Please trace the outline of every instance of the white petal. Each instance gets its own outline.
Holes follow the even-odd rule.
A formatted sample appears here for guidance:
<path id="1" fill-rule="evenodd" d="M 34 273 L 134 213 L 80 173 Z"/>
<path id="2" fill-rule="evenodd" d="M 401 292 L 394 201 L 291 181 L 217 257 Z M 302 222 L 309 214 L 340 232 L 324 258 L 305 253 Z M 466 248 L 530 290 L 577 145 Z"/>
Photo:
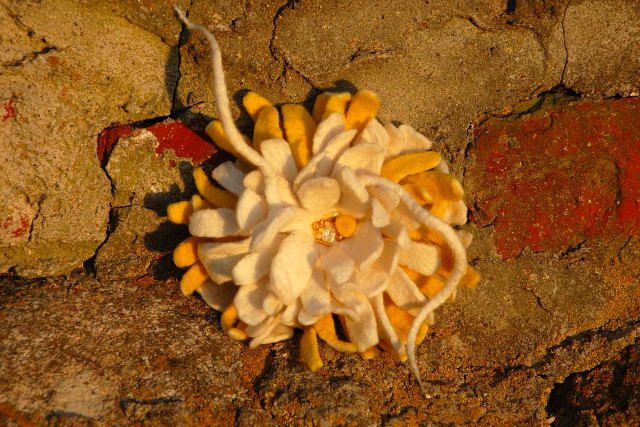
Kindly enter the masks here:
<path id="1" fill-rule="evenodd" d="M 440 262 L 438 251 L 436 247 L 425 243 L 412 241 L 409 250 L 400 250 L 400 255 L 399 264 L 407 267 L 423 275 L 430 275 L 434 273 L 439 266 Z"/>
<path id="2" fill-rule="evenodd" d="M 386 291 L 393 302 L 399 307 L 407 311 L 411 314 L 415 316 L 424 304 L 427 299 L 416 285 L 402 269 L 396 271 L 396 273 L 391 276 Z"/>
<path id="3" fill-rule="evenodd" d="M 338 298 L 331 297 L 331 312 L 340 315 L 344 316 L 354 321 L 358 321 L 359 317 L 358 312 L 354 309 L 346 305 L 337 299 Z"/>
<path id="4" fill-rule="evenodd" d="M 259 280 L 268 275 L 271 267 L 271 262 L 277 251 L 284 237 L 278 235 L 274 240 L 271 246 L 258 252 L 252 252 L 242 258 L 233 269 L 232 274 L 234 283 L 239 286 L 255 283 Z"/>
<path id="5" fill-rule="evenodd" d="M 300 310 L 302 306 L 301 302 L 298 297 L 293 304 L 287 306 L 283 312 L 280 319 L 281 323 L 285 324 L 285 325 L 294 327 L 298 327 L 301 325 L 298 321 L 298 315 Z"/>
<path id="6" fill-rule="evenodd" d="M 406 147 L 405 149 L 411 149 L 416 151 L 414 152 L 421 152 L 430 150 L 433 146 L 433 142 L 410 126 L 405 124 L 404 124 L 399 127 L 400 132 L 404 135 Z"/>
<path id="7" fill-rule="evenodd" d="M 256 224 L 266 218 L 268 210 L 268 206 L 265 199 L 253 190 L 247 188 L 241 195 L 236 206 L 237 218 L 237 222 L 239 227 L 242 232 L 249 232 L 254 228 Z"/>
<path id="8" fill-rule="evenodd" d="M 451 173 L 450 172 L 450 168 L 447 162 L 443 159 L 441 159 L 441 160 L 433 169 L 440 172 L 447 174 Z"/>
<path id="9" fill-rule="evenodd" d="M 282 302 L 288 305 L 293 304 L 295 300 L 302 292 L 311 278 L 312 269 L 315 264 L 317 255 L 314 247 L 315 243 L 311 236 L 300 233 L 294 233 L 286 237 L 283 241 L 277 254 L 274 258 L 272 262 L 269 285 L 270 290 L 276 294 Z"/>
<path id="10" fill-rule="evenodd" d="M 463 200 L 460 200 L 451 204 L 447 207 L 446 216 L 445 221 L 452 225 L 464 225 L 467 220 L 467 207 Z"/>
<path id="11" fill-rule="evenodd" d="M 263 302 L 269 292 L 264 283 L 258 283 L 239 287 L 234 300 L 234 304 L 238 313 L 238 318 L 249 325 L 256 325 L 263 321 L 267 317 L 267 313 L 262 308 Z"/>
<path id="12" fill-rule="evenodd" d="M 401 125 L 398 129 L 392 124 L 390 123 L 384 126 L 390 138 L 388 146 L 387 157 L 395 157 L 402 154 L 416 153 L 426 151 L 430 149 L 432 145 L 431 141 L 417 132 L 411 127 L 407 125 Z"/>
<path id="13" fill-rule="evenodd" d="M 355 234 L 350 238 L 345 239 L 337 244 L 345 252 L 354 259 L 358 268 L 365 269 L 378 259 L 383 250 L 383 240 L 379 230 L 374 227 L 369 221 L 364 221 L 359 223 Z"/>
<path id="14" fill-rule="evenodd" d="M 339 183 L 335 179 L 324 177 L 310 179 L 303 183 L 300 187 L 297 192 L 301 205 L 311 213 L 323 214 L 334 208 L 340 199 L 341 192 Z"/>
<path id="15" fill-rule="evenodd" d="M 233 300 L 238 287 L 231 283 L 215 284 L 211 280 L 207 280 L 195 290 L 201 295 L 202 298 L 208 305 L 216 310 L 221 312 L 225 310 Z"/>
<path id="16" fill-rule="evenodd" d="M 322 151 L 312 157 L 308 164 L 300 171 L 294 182 L 293 188 L 296 190 L 307 180 L 316 177 L 328 176 L 333 169 L 336 159 L 348 148 L 351 141 L 357 132 L 354 128 L 338 134 L 330 140 Z"/>
<path id="17" fill-rule="evenodd" d="M 375 312 L 379 329 L 379 334 L 386 339 L 398 353 L 404 352 L 404 347 L 393 327 L 384 307 L 383 295 L 379 293 L 372 301 L 373 308 Z"/>
<path id="18" fill-rule="evenodd" d="M 312 151 L 314 155 L 325 149 L 329 141 L 337 135 L 345 130 L 345 126 L 342 117 L 341 113 L 333 113 L 326 118 L 326 119 L 319 123 L 313 138 L 312 147 Z"/>
<path id="19" fill-rule="evenodd" d="M 375 266 L 379 268 L 383 271 L 390 275 L 394 273 L 398 267 L 400 252 L 400 247 L 397 242 L 388 240 L 384 240 L 384 248 L 380 258 L 376 261 Z"/>
<path id="20" fill-rule="evenodd" d="M 404 204 L 399 204 L 394 210 L 390 211 L 391 217 L 394 220 L 401 223 L 409 232 L 417 229 L 422 225 L 416 218 L 413 212 Z"/>
<path id="21" fill-rule="evenodd" d="M 265 249 L 271 245 L 278 234 L 287 224 L 290 221 L 296 217 L 302 209 L 290 207 L 286 207 L 272 211 L 267 219 L 259 224 L 254 231 L 250 247 L 251 251 L 260 251 Z"/>
<path id="22" fill-rule="evenodd" d="M 354 281 L 358 290 L 368 298 L 371 298 L 383 292 L 387 286 L 387 282 L 389 278 L 388 273 L 378 268 L 372 267 L 355 274 L 355 279 Z"/>
<path id="23" fill-rule="evenodd" d="M 337 172 L 336 177 L 341 186 L 342 193 L 339 203 L 339 209 L 342 213 L 351 215 L 360 218 L 366 213 L 368 208 L 367 203 L 369 199 L 369 194 L 367 190 L 358 179 L 352 168 L 344 167 Z"/>
<path id="24" fill-rule="evenodd" d="M 217 209 L 205 209 L 194 212 L 189 219 L 189 231 L 193 236 L 202 237 L 213 238 L 237 235 L 240 231 L 237 223 L 235 210 L 223 208 Z"/>
<path id="25" fill-rule="evenodd" d="M 302 325 L 307 326 L 315 324 L 324 314 L 322 315 L 316 315 L 310 314 L 304 307 L 302 308 L 301 308 L 298 314 L 298 322 Z"/>
<path id="26" fill-rule="evenodd" d="M 286 340 L 292 337 L 294 333 L 294 329 L 279 322 L 267 336 L 262 339 L 261 344 L 268 344 Z"/>
<path id="27" fill-rule="evenodd" d="M 359 296 L 363 301 L 359 311 L 359 318 L 357 322 L 355 322 L 346 317 L 347 332 L 350 339 L 356 346 L 359 351 L 364 351 L 378 344 L 377 325 L 375 315 L 371 306 L 364 296 Z"/>
<path id="28" fill-rule="evenodd" d="M 336 160 L 334 170 L 336 176 L 341 167 L 351 167 L 357 174 L 362 173 L 371 173 L 375 175 L 379 175 L 384 161 L 384 149 L 379 145 L 371 143 L 364 143 L 352 147 L 348 149 Z"/>
<path id="29" fill-rule="evenodd" d="M 204 242 L 199 244 L 197 249 L 198 257 L 212 280 L 217 283 L 223 283 L 232 280 L 232 270 L 241 259 L 245 256 L 249 249 L 249 239 L 236 242 L 226 242 L 222 243 L 210 242 Z"/>
<path id="30" fill-rule="evenodd" d="M 271 334 L 279 323 L 278 317 L 268 317 L 259 324 L 248 326 L 246 330 L 247 334 L 251 337 L 253 337 L 249 344 L 252 349 L 263 343 Z"/>
<path id="31" fill-rule="evenodd" d="M 456 230 L 456 233 L 462 244 L 465 248 L 468 248 L 472 242 L 473 238 L 473 234 L 471 232 L 464 230 Z"/>
<path id="32" fill-rule="evenodd" d="M 233 194 L 240 195 L 244 190 L 243 180 L 245 176 L 243 172 L 230 161 L 227 161 L 216 167 L 212 172 L 212 177 L 224 188 Z"/>
<path id="33" fill-rule="evenodd" d="M 330 312 L 331 312 L 330 296 L 327 284 L 322 274 L 319 270 L 314 270 L 310 279 L 307 285 L 300 295 L 302 306 L 306 313 L 311 316 L 315 316 L 319 317 Z M 303 322 L 303 320 L 299 320 L 303 324 L 309 324 Z"/>
<path id="34" fill-rule="evenodd" d="M 261 154 L 265 159 L 273 168 L 276 172 L 292 183 L 297 175 L 298 172 L 291 150 L 290 146 L 284 139 L 279 138 L 262 141 L 260 145 Z"/>
<path id="35" fill-rule="evenodd" d="M 399 195 L 389 189 L 389 188 L 374 184 L 366 187 L 370 195 L 378 199 L 388 212 L 392 212 L 399 205 L 400 201 Z"/>
<path id="36" fill-rule="evenodd" d="M 389 142 L 389 135 L 383 126 L 377 119 L 373 118 L 367 122 L 367 124 L 361 133 L 354 145 L 366 142 L 370 142 L 379 145 L 384 148 L 386 153 Z"/>
<path id="37" fill-rule="evenodd" d="M 355 265 L 354 260 L 343 251 L 339 245 L 335 245 L 320 259 L 320 266 L 324 270 L 331 281 L 337 284 L 341 284 L 350 279 L 353 274 Z"/>
<path id="38" fill-rule="evenodd" d="M 371 198 L 371 221 L 374 227 L 379 228 L 387 226 L 390 222 L 390 218 L 389 214 L 379 201 L 375 198 Z"/>
<path id="39" fill-rule="evenodd" d="M 289 206 L 298 206 L 298 202 L 290 183 L 283 177 L 275 175 L 266 179 L 265 188 L 265 195 L 267 202 L 271 209 Z"/>
<path id="40" fill-rule="evenodd" d="M 254 170 L 245 175 L 243 180 L 243 184 L 245 188 L 250 189 L 254 191 L 259 194 L 264 194 L 265 188 L 265 183 L 263 174 L 258 170 Z"/>
<path id="41" fill-rule="evenodd" d="M 284 304 L 280 300 L 273 292 L 268 292 L 264 299 L 262 303 L 262 309 L 270 316 L 276 316 L 284 308 Z"/>
<path id="42" fill-rule="evenodd" d="M 405 227 L 400 223 L 392 220 L 389 225 L 380 229 L 383 235 L 392 239 L 397 242 L 400 248 L 407 250 L 410 246 L 412 241 Z"/>

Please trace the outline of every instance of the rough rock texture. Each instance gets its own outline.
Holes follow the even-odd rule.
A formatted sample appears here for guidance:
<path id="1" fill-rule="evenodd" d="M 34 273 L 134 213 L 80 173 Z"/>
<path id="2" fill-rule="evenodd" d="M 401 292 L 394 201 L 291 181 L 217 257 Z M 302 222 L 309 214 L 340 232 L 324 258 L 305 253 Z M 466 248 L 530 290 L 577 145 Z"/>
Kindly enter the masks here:
<path id="1" fill-rule="evenodd" d="M 230 92 L 238 97 L 246 88 L 256 90 L 277 103 L 307 101 L 321 89 L 370 89 L 382 95 L 381 119 L 408 122 L 434 139 L 465 186 L 472 216 L 467 228 L 476 235 L 468 257 L 484 279 L 474 291 L 461 290 L 455 302 L 440 309 L 427 340 L 418 350 L 418 362 L 432 398 L 424 400 L 407 368 L 384 352 L 369 362 L 319 346 L 326 367 L 312 375 L 300 361 L 297 335 L 289 341 L 252 350 L 222 334 L 218 315 L 196 297 L 184 298 L 177 287 L 181 272 L 169 266 L 170 249 L 187 231 L 164 220 L 166 204 L 189 197 L 191 169 L 214 151 L 201 137 L 202 124 L 217 115 L 210 86 L 208 51 L 200 36 L 182 31 L 164 1 L 3 2 L 0 11 L 0 97 L 4 108 L 0 121 L 0 197 L 0 266 L 28 277 L 59 274 L 94 259 L 69 277 L 28 280 L 13 275 L 0 278 L 0 419 L 10 424 L 236 423 L 241 425 L 312 424 L 387 425 L 426 424 L 533 425 L 557 420 L 558 424 L 620 422 L 637 417 L 636 351 L 640 328 L 639 115 L 637 98 L 597 101 L 586 99 L 638 94 L 638 6 L 636 1 L 490 1 L 471 6 L 465 1 L 318 2 L 314 1 L 182 2 L 191 19 L 214 30 L 221 44 Z M 242 127 L 248 121 L 234 105 Z"/>
<path id="2" fill-rule="evenodd" d="M 87 7 L 74 1 L 15 2 L 3 1 L 0 10 L 5 25 L 1 26 L 3 44 L 0 80 L 0 96 L 6 112 L 0 123 L 2 130 L 0 161 L 4 166 L 0 172 L 0 198 L 4 201 L 0 211 L 0 272 L 11 270 L 26 276 L 40 276 L 65 273 L 79 266 L 94 254 L 97 247 L 105 239 L 110 199 L 110 184 L 96 159 L 96 138 L 102 129 L 114 121 L 132 121 L 169 114 L 172 91 L 166 91 L 165 68 L 170 67 L 168 46 L 156 36 L 117 16 Z"/>
<path id="3" fill-rule="evenodd" d="M 640 29 L 637 24 L 640 20 L 640 3 L 627 0 L 618 0 L 603 2 L 595 0 L 588 0 L 579 2 L 573 2 L 567 7 L 564 22 L 565 41 L 567 52 L 567 61 L 562 83 L 578 92 L 591 97 L 610 97 L 615 95 L 628 96 L 638 96 L 640 92 L 640 56 L 631 52 L 640 52 Z"/>

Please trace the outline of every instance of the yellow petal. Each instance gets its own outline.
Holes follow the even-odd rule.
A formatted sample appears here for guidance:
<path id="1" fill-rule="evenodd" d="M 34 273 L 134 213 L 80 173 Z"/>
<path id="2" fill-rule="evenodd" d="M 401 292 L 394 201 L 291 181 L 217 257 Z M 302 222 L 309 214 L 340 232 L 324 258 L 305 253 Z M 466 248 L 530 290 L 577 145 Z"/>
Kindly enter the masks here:
<path id="1" fill-rule="evenodd" d="M 431 151 L 415 153 L 401 155 L 387 161 L 382 165 L 381 176 L 382 176 L 394 182 L 398 182 L 406 176 L 430 170 L 434 167 L 441 161 L 441 157 L 439 153 Z M 430 193 L 426 187 L 424 188 Z"/>
<path id="2" fill-rule="evenodd" d="M 432 198 L 430 194 L 422 187 L 416 184 L 405 184 L 401 186 L 414 198 L 414 199 L 418 204 L 423 205 L 432 203 Z"/>
<path id="3" fill-rule="evenodd" d="M 322 121 L 331 114 L 335 112 L 342 113 L 343 121 L 347 121 L 344 115 L 348 102 L 351 100 L 351 94 L 347 92 L 335 93 L 325 92 L 317 97 L 314 107 L 313 114 L 314 119 L 318 122 Z"/>
<path id="4" fill-rule="evenodd" d="M 262 96 L 254 92 L 248 92 L 243 98 L 243 105 L 245 109 L 253 121 L 256 122 L 259 114 L 262 109 L 267 106 L 273 107 L 272 103 Z"/>
<path id="5" fill-rule="evenodd" d="M 433 170 L 431 171 L 421 172 L 406 177 L 403 181 L 403 183 L 410 183 L 419 185 L 425 188 L 428 193 L 433 197 L 434 201 L 442 200 L 453 201 L 458 201 L 465 195 L 462 186 L 456 178 L 448 174 Z"/>
<path id="6" fill-rule="evenodd" d="M 319 337 L 335 350 L 343 352 L 352 353 L 358 351 L 354 343 L 343 341 L 338 338 L 335 330 L 335 326 L 333 318 L 331 314 L 327 314 L 322 317 L 313 325 Z"/>
<path id="7" fill-rule="evenodd" d="M 268 139 L 278 138 L 282 138 L 283 134 L 280 125 L 280 120 L 278 110 L 272 106 L 264 106 L 260 111 L 255 121 L 253 140 L 253 145 L 254 149 L 259 150 L 260 141 L 261 142 Z"/>
<path id="8" fill-rule="evenodd" d="M 379 108 L 380 102 L 376 94 L 369 91 L 363 90 L 356 93 L 351 100 L 346 116 L 346 129 L 356 129 L 361 132 L 369 120 L 376 117 Z"/>
<path id="9" fill-rule="evenodd" d="M 469 266 L 467 269 L 465 274 L 461 280 L 458 286 L 471 289 L 475 288 L 480 279 L 481 278 L 479 274 L 476 270 Z"/>
<path id="10" fill-rule="evenodd" d="M 355 232 L 357 226 L 357 222 L 355 218 L 349 215 L 338 215 L 335 220 L 335 225 L 338 232 L 341 236 L 346 237 L 351 237 Z"/>
<path id="11" fill-rule="evenodd" d="M 228 328 L 227 333 L 231 338 L 235 340 L 240 341 L 244 340 L 248 338 L 248 334 L 246 332 L 247 324 L 243 323 L 245 322 L 240 321 L 236 327 Z"/>
<path id="12" fill-rule="evenodd" d="M 444 220 L 446 217 L 449 206 L 451 202 L 446 200 L 441 200 L 432 204 L 431 208 L 429 209 L 429 213 L 439 218 Z"/>
<path id="13" fill-rule="evenodd" d="M 312 114 L 315 121 L 317 123 L 321 122 L 324 116 L 324 113 L 326 109 L 326 105 L 329 98 L 331 95 L 328 91 L 317 96 L 314 103 Z"/>
<path id="14" fill-rule="evenodd" d="M 311 149 L 313 137 L 316 129 L 316 125 L 312 117 L 306 109 L 302 105 L 296 104 L 286 104 L 281 107 L 283 119 L 283 125 L 286 138 L 290 145 L 293 156 L 299 171 L 308 163 L 311 156 Z"/>
<path id="15" fill-rule="evenodd" d="M 188 224 L 190 215 L 193 213 L 193 209 L 191 205 L 190 201 L 182 201 L 174 203 L 167 206 L 167 216 L 170 221 L 177 224 Z"/>
<path id="16" fill-rule="evenodd" d="M 229 141 L 224 132 L 221 121 L 215 120 L 209 123 L 205 128 L 205 132 L 213 141 L 219 148 L 232 154 L 237 157 L 239 157 L 238 153 Z"/>
<path id="17" fill-rule="evenodd" d="M 316 331 L 313 327 L 307 326 L 304 330 L 300 343 L 301 352 L 303 359 L 311 371 L 314 372 L 321 368 L 323 364 L 319 354 Z"/>
<path id="18" fill-rule="evenodd" d="M 202 264 L 198 262 L 190 267 L 185 273 L 182 278 L 180 284 L 183 295 L 189 295 L 193 293 L 204 281 L 208 279 L 207 273 Z"/>
<path id="19" fill-rule="evenodd" d="M 199 167 L 193 169 L 193 174 L 196 186 L 199 192 L 205 200 L 218 207 L 233 209 L 235 208 L 238 197 L 224 190 L 218 188 L 212 185 L 203 169 Z"/>
<path id="20" fill-rule="evenodd" d="M 441 247 L 445 246 L 445 242 L 443 238 L 440 233 L 434 231 L 426 227 L 421 227 L 408 233 L 412 239 L 418 241 L 428 241 L 436 244 Z"/>
<path id="21" fill-rule="evenodd" d="M 173 259 L 176 266 L 181 268 L 188 267 L 194 264 L 198 261 L 197 246 L 201 239 L 192 236 L 183 241 L 177 245 L 173 252 Z"/>
<path id="22" fill-rule="evenodd" d="M 416 283 L 420 289 L 423 294 L 429 298 L 432 298 L 444 285 L 444 281 L 436 276 L 422 276 L 425 278 L 419 282 L 421 283 Z"/>
<path id="23" fill-rule="evenodd" d="M 223 312 L 221 316 L 221 325 L 224 332 L 227 333 L 230 329 L 234 327 L 238 319 L 238 316 L 236 308 L 233 302 L 227 306 L 227 307 Z"/>
<path id="24" fill-rule="evenodd" d="M 379 353 L 379 351 L 375 346 L 368 349 L 363 352 L 359 352 L 360 355 L 363 359 L 368 360 L 375 358 Z"/>
<path id="25" fill-rule="evenodd" d="M 211 209 L 215 207 L 214 205 L 210 203 L 203 199 L 198 194 L 194 194 L 191 198 L 191 205 L 194 212 L 204 209 Z"/>
<path id="26" fill-rule="evenodd" d="M 393 327 L 402 343 L 406 345 L 409 331 L 414 321 L 415 317 L 406 311 L 395 305 L 387 295 L 385 295 L 384 303 L 385 305 L 385 310 Z M 416 338 L 416 344 L 418 345 L 425 339 L 428 329 L 428 325 L 426 322 L 421 325 Z M 398 355 L 402 362 L 406 360 L 406 353 Z"/>

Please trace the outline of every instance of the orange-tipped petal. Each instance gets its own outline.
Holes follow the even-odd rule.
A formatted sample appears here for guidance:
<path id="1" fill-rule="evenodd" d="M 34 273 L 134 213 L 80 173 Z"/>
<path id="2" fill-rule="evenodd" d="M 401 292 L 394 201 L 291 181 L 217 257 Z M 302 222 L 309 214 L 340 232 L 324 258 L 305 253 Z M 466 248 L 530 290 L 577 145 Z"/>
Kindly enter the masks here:
<path id="1" fill-rule="evenodd" d="M 423 205 L 432 203 L 432 198 L 430 194 L 422 187 L 418 185 L 414 184 L 402 184 L 403 189 L 409 193 L 418 204 Z"/>
<path id="2" fill-rule="evenodd" d="M 240 157 L 236 150 L 229 141 L 224 132 L 224 130 L 221 121 L 215 120 L 209 123 L 205 128 L 205 132 L 213 141 L 219 148 L 232 154 L 237 157 Z"/>
<path id="3" fill-rule="evenodd" d="M 280 126 L 280 120 L 278 110 L 272 106 L 264 106 L 260 111 L 256 119 L 255 123 L 253 139 L 253 145 L 256 150 L 259 150 L 260 143 L 265 140 L 276 138 L 282 138 L 283 136 L 282 130 Z"/>
<path id="4" fill-rule="evenodd" d="M 245 340 L 248 338 L 248 334 L 246 333 L 246 329 L 247 325 L 243 322 L 239 322 L 238 326 L 230 328 L 227 330 L 227 334 L 233 339 L 239 341 Z"/>
<path id="5" fill-rule="evenodd" d="M 434 201 L 444 200 L 447 201 L 459 201 L 464 195 L 464 191 L 462 186 L 456 178 L 448 174 L 439 171 L 431 170 L 430 171 L 422 172 L 407 176 L 403 181 L 403 183 L 410 183 L 419 185 L 425 188 L 428 193 L 433 197 Z"/>
<path id="6" fill-rule="evenodd" d="M 469 266 L 465 274 L 461 280 L 458 286 L 470 289 L 474 289 L 481 278 L 480 275 L 476 270 Z"/>
<path id="7" fill-rule="evenodd" d="M 286 104 L 281 107 L 283 119 L 283 125 L 286 138 L 290 145 L 293 156 L 299 171 L 308 163 L 311 156 L 311 149 L 313 137 L 316 129 L 316 124 L 309 112 L 302 105 L 296 104 Z"/>
<path id="8" fill-rule="evenodd" d="M 347 92 L 335 93 L 325 92 L 317 97 L 316 100 L 313 111 L 313 116 L 317 123 L 327 118 L 331 114 L 335 112 L 342 113 L 343 121 L 347 121 L 344 116 L 347 105 L 351 98 L 351 94 Z"/>
<path id="9" fill-rule="evenodd" d="M 352 98 L 346 115 L 346 129 L 356 129 L 360 132 L 365 127 L 369 120 L 376 117 L 380 103 L 379 99 L 376 94 L 365 90 L 357 92 Z"/>
<path id="10" fill-rule="evenodd" d="M 317 335 L 331 347 L 335 350 L 343 352 L 352 353 L 358 351 L 354 343 L 343 341 L 338 338 L 335 330 L 335 326 L 333 318 L 331 314 L 326 314 L 317 321 L 314 325 Z"/>
<path id="11" fill-rule="evenodd" d="M 407 176 L 430 170 L 437 165 L 441 161 L 441 157 L 439 153 L 432 151 L 425 151 L 425 152 L 405 154 L 398 156 L 387 161 L 382 165 L 381 176 L 382 176 L 394 182 L 398 182 Z M 430 195 L 428 188 L 423 187 Z"/>
<path id="12" fill-rule="evenodd" d="M 303 359 L 311 371 L 314 372 L 321 368 L 323 364 L 319 354 L 316 332 L 313 327 L 307 326 L 304 330 L 300 343 L 301 352 Z"/>
<path id="13" fill-rule="evenodd" d="M 421 283 L 416 283 L 420 289 L 423 294 L 429 298 L 432 298 L 444 285 L 444 281 L 436 276 L 422 276 L 425 278 L 419 282 Z"/>
<path id="14" fill-rule="evenodd" d="M 194 264 L 198 261 L 197 246 L 201 239 L 192 236 L 183 241 L 177 245 L 173 252 L 173 259 L 176 266 L 181 268 L 188 267 Z"/>
<path id="15" fill-rule="evenodd" d="M 237 196 L 234 195 L 224 190 L 218 188 L 212 185 L 203 169 L 199 167 L 193 169 L 193 175 L 197 189 L 204 199 L 217 207 L 233 209 L 235 208 L 237 201 Z"/>
<path id="16" fill-rule="evenodd" d="M 268 106 L 273 108 L 273 104 L 268 100 L 262 96 L 254 92 L 248 92 L 243 98 L 242 102 L 245 109 L 253 121 L 256 122 L 257 119 L 260 112 L 263 108 Z"/>
<path id="17" fill-rule="evenodd" d="M 238 315 L 237 310 L 234 303 L 230 303 L 227 307 L 223 312 L 221 316 L 221 325 L 224 332 L 227 333 L 232 328 L 233 328 L 238 320 Z"/>
<path id="18" fill-rule="evenodd" d="M 191 205 L 194 212 L 204 209 L 210 209 L 215 208 L 215 206 L 202 198 L 199 194 L 194 194 L 191 198 Z"/>
<path id="19" fill-rule="evenodd" d="M 363 352 L 359 352 L 360 355 L 363 359 L 368 360 L 375 358 L 379 353 L 379 351 L 375 346 L 368 349 Z"/>
<path id="20" fill-rule="evenodd" d="M 202 283 L 208 279 L 207 273 L 205 269 L 202 264 L 198 262 L 190 267 L 183 276 L 181 280 L 180 286 L 183 294 L 188 295 L 192 294 Z"/>
<path id="21" fill-rule="evenodd" d="M 170 221 L 177 224 L 188 224 L 190 215 L 194 212 L 192 207 L 190 201 L 181 201 L 179 202 L 173 203 L 167 206 L 167 216 Z"/>

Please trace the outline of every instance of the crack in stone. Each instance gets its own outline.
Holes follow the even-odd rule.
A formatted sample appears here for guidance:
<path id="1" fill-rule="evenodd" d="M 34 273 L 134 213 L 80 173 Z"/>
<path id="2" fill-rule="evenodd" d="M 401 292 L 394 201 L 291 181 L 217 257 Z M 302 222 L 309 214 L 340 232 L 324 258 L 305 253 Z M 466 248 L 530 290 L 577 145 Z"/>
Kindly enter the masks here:
<path id="1" fill-rule="evenodd" d="M 568 65 L 569 57 L 569 53 L 567 45 L 566 36 L 566 31 L 565 22 L 568 9 L 571 5 L 571 0 L 569 0 L 566 5 L 563 14 L 562 21 L 561 19 L 562 37 L 563 45 L 565 53 L 565 59 L 561 75 L 559 85 L 565 85 L 565 75 Z"/>
<path id="2" fill-rule="evenodd" d="M 640 320 L 633 320 L 625 323 L 619 327 L 613 330 L 609 330 L 597 328 L 586 330 L 570 336 L 565 337 L 561 342 L 546 349 L 546 353 L 537 361 L 529 365 L 522 364 L 502 367 L 494 370 L 493 379 L 491 386 L 495 386 L 508 378 L 510 372 L 526 370 L 533 370 L 536 375 L 540 376 L 549 375 L 546 371 L 547 367 L 552 364 L 557 353 L 562 350 L 574 348 L 575 353 L 586 350 L 589 344 L 600 338 L 603 338 L 610 342 L 634 335 L 637 335 L 640 330 Z M 560 355 L 559 357 L 566 359 L 568 357 Z"/>

